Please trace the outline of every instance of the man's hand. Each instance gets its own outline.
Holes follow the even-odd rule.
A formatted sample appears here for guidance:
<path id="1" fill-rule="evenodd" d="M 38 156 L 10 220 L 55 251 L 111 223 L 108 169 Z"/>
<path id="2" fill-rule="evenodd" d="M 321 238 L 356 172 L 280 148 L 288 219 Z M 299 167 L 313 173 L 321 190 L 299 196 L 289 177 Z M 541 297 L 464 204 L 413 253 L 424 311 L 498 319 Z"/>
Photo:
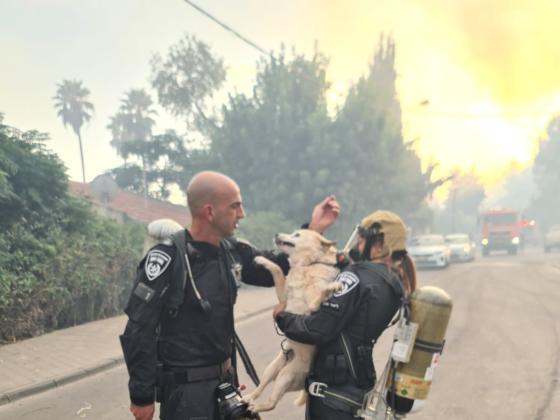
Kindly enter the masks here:
<path id="1" fill-rule="evenodd" d="M 154 415 L 155 408 L 154 404 L 149 405 L 145 406 L 137 406 L 133 404 L 131 404 L 130 409 L 131 412 L 134 416 L 135 420 L 152 420 Z"/>
<path id="2" fill-rule="evenodd" d="M 309 224 L 309 229 L 322 233 L 336 221 L 340 213 L 340 206 L 334 195 L 330 195 L 314 207 L 310 223 Z"/>
<path id="3" fill-rule="evenodd" d="M 273 319 L 276 319 L 277 314 L 285 310 L 286 308 L 287 303 L 285 302 L 280 302 L 274 307 L 273 312 Z"/>

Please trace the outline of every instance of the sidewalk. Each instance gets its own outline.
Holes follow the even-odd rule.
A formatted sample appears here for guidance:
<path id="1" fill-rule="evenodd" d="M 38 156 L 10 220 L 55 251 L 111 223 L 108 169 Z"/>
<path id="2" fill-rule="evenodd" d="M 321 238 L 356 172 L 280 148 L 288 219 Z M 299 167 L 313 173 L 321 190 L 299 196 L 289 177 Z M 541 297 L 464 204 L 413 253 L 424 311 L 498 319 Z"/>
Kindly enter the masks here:
<path id="1" fill-rule="evenodd" d="M 93 322 L 57 331 L 37 337 L 0 347 L 0 405 L 59 386 L 72 382 L 122 363 L 123 359 L 118 337 L 123 331 L 127 319 L 125 315 Z M 235 318 L 237 322 L 259 313 L 270 311 L 277 301 L 274 288 L 243 287 L 239 291 L 237 302 L 235 306 Z"/>

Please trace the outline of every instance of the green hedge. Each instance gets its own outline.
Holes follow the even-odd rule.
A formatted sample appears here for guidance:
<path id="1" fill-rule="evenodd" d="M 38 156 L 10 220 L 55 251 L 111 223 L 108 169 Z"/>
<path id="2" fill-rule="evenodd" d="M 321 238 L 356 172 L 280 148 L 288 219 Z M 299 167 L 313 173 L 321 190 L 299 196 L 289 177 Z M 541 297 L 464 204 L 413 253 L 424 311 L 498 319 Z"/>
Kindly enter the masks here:
<path id="1" fill-rule="evenodd" d="M 67 190 L 68 181 L 62 162 L 44 146 L 44 137 L 35 132 L 19 133 L 2 126 L 0 118 L 0 341 L 7 342 L 53 330 L 118 314 L 122 309 L 129 293 L 136 265 L 141 256 L 145 226 L 131 223 L 123 225 L 97 215 L 86 202 L 69 196 Z"/>

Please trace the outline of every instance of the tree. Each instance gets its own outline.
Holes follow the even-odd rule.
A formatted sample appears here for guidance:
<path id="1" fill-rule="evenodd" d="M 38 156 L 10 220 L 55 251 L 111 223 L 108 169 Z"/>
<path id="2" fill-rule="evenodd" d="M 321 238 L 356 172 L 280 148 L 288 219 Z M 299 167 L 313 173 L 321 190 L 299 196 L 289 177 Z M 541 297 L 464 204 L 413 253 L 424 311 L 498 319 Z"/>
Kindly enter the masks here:
<path id="1" fill-rule="evenodd" d="M 560 184 L 560 116 L 555 116 L 549 123 L 547 127 L 546 134 L 540 143 L 539 150 L 535 159 L 533 170 L 534 179 L 536 187 L 536 195 L 532 201 L 530 208 L 530 212 L 538 221 L 545 230 L 553 224 L 560 223 L 560 217 L 557 212 L 560 207 L 560 195 L 557 188 Z"/>
<path id="2" fill-rule="evenodd" d="M 188 127 L 206 132 L 216 124 L 206 110 L 207 101 L 222 85 L 225 79 L 226 73 L 222 59 L 214 57 L 209 46 L 192 35 L 185 35 L 179 42 L 169 48 L 167 55 L 164 60 L 159 54 L 154 55 L 151 62 L 152 70 L 152 86 L 157 91 L 159 103 L 176 117 L 183 117 Z"/>
<path id="3" fill-rule="evenodd" d="M 448 196 L 444 204 L 444 209 L 437 213 L 435 223 L 438 231 L 449 233 L 454 233 L 461 232 L 472 233 L 476 231 L 477 223 L 480 207 L 486 196 L 485 189 L 480 180 L 473 172 L 461 174 L 457 172 L 452 179 Z"/>
<path id="4" fill-rule="evenodd" d="M 431 181 L 433 165 L 423 172 L 419 158 L 412 148 L 412 142 L 405 142 L 402 133 L 401 109 L 396 90 L 395 45 L 393 40 L 381 37 L 367 74 L 361 77 L 350 89 L 344 104 L 337 114 L 326 149 L 331 153 L 327 158 L 331 175 L 339 182 L 337 194 L 345 211 L 339 227 L 347 233 L 364 216 L 375 209 L 383 208 L 395 211 L 406 219 L 420 209 L 424 200 L 440 183 Z"/>
<path id="5" fill-rule="evenodd" d="M 111 122 L 108 126 L 112 134 L 111 145 L 116 149 L 118 154 L 125 160 L 125 166 L 130 155 L 134 156 L 140 159 L 142 169 L 143 183 L 142 181 L 143 193 L 147 197 L 148 191 L 147 171 L 153 164 L 153 159 L 150 153 L 152 138 L 152 131 L 155 121 L 152 117 L 158 113 L 153 108 L 153 103 L 149 94 L 142 89 L 132 89 L 125 93 L 125 97 L 121 100 L 121 105 L 117 113 L 111 118 Z"/>
<path id="6" fill-rule="evenodd" d="M 329 171 L 323 159 L 322 141 L 327 135 L 330 122 L 327 111 L 325 93 L 328 88 L 326 77 L 327 59 L 317 51 L 310 59 L 295 52 L 289 58 L 283 48 L 278 54 L 259 63 L 253 95 L 231 94 L 228 103 L 222 107 L 221 124 L 214 132 L 207 155 L 203 157 L 213 168 L 232 175 L 240 185 L 247 207 L 254 211 L 273 211 L 281 214 L 289 220 L 306 220 L 313 205 L 321 197 L 329 193 Z"/>
<path id="7" fill-rule="evenodd" d="M 62 120 L 64 126 L 71 126 L 74 132 L 78 137 L 82 170 L 82 179 L 85 184 L 85 169 L 81 131 L 82 127 L 84 123 L 90 121 L 94 108 L 93 104 L 88 99 L 90 92 L 87 88 L 82 85 L 82 81 L 74 80 L 64 80 L 58 84 L 56 94 L 53 98 L 55 102 L 55 107 L 57 114 Z"/>

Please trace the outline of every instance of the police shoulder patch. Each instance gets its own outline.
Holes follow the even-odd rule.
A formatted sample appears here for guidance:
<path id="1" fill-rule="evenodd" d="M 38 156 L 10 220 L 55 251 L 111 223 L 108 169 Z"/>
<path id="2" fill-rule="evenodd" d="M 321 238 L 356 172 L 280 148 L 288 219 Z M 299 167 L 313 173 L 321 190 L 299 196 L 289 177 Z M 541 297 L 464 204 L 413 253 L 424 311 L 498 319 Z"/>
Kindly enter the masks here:
<path id="1" fill-rule="evenodd" d="M 166 270 L 170 263 L 171 258 L 166 252 L 159 250 L 153 250 L 149 252 L 146 258 L 145 265 L 145 272 L 147 277 L 149 281 L 152 281 L 161 275 Z"/>
<path id="2" fill-rule="evenodd" d="M 339 274 L 336 280 L 341 284 L 340 289 L 333 294 L 333 297 L 339 297 L 345 295 L 359 284 L 359 279 L 354 273 L 346 271 Z"/>

